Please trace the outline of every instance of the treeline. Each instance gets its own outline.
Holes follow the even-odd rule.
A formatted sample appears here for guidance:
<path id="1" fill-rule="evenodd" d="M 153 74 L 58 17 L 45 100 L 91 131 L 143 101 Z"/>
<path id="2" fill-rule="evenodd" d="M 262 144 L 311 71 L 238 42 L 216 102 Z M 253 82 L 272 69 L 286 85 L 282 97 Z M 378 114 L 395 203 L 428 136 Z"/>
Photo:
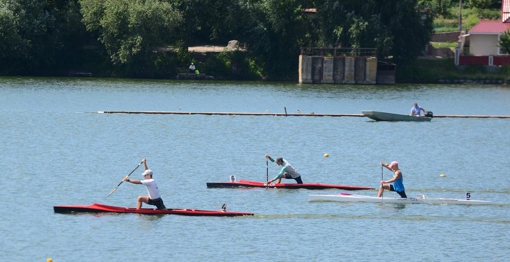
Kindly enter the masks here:
<path id="1" fill-rule="evenodd" d="M 427 1 L 409 0 L 312 0 L 100 0 L 0 0 L 0 75 L 22 75 L 45 76 L 66 75 L 73 71 L 91 72 L 95 75 L 124 77 L 161 78 L 175 77 L 176 73 L 184 70 L 191 61 L 198 62 L 201 72 L 226 78 L 249 79 L 292 79 L 297 74 L 299 47 L 377 48 L 379 59 L 390 59 L 397 64 L 415 60 L 422 51 L 433 31 L 434 3 L 447 1 L 431 0 Z M 198 45 L 225 45 L 231 40 L 236 40 L 248 51 L 216 54 L 203 58 L 187 53 L 187 47 Z"/>
<path id="2" fill-rule="evenodd" d="M 447 17 L 445 18 L 452 17 L 450 18 L 458 17 L 460 7 L 465 8 L 471 9 L 475 9 L 480 15 L 484 13 L 484 10 L 491 10 L 496 9 L 500 10 L 501 8 L 502 0 L 419 0 L 419 5 L 426 6 L 432 9 L 436 17 L 438 16 Z"/>

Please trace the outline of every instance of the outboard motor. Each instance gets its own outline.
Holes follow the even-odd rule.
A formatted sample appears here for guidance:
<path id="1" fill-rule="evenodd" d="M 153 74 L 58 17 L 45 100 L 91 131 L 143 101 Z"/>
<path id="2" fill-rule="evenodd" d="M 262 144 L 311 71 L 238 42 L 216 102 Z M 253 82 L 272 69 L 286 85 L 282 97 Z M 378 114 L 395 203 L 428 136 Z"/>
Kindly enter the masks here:
<path id="1" fill-rule="evenodd" d="M 433 115 L 433 112 L 431 111 L 427 111 L 426 115 L 424 116 L 429 117 L 431 117 L 432 119 Z"/>

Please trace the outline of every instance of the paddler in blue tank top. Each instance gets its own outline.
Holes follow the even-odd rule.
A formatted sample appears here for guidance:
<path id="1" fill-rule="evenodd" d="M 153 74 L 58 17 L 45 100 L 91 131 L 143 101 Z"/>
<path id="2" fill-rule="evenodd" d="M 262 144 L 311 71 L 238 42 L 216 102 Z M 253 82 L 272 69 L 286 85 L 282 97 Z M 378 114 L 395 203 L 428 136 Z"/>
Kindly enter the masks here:
<path id="1" fill-rule="evenodd" d="M 381 184 L 378 193 L 377 197 L 382 197 L 383 191 L 384 189 L 388 189 L 388 190 L 397 192 L 402 198 L 407 198 L 405 191 L 405 188 L 403 182 L 403 176 L 398 166 L 398 161 L 394 161 L 389 164 L 390 165 L 382 163 L 381 162 L 381 166 L 385 167 L 390 170 L 394 172 L 394 176 L 390 179 L 385 181 L 386 180 L 381 180 Z"/>
<path id="2" fill-rule="evenodd" d="M 283 166 L 280 172 L 276 177 L 271 180 L 267 181 L 267 185 L 273 182 L 274 181 L 276 181 L 276 184 L 279 184 L 282 178 L 290 179 L 294 179 L 299 184 L 303 184 L 301 177 L 301 176 L 298 171 L 294 168 L 285 160 L 281 157 L 277 157 L 276 162 L 279 166 Z M 264 156 L 272 162 L 275 162 L 275 160 L 268 155 Z"/>

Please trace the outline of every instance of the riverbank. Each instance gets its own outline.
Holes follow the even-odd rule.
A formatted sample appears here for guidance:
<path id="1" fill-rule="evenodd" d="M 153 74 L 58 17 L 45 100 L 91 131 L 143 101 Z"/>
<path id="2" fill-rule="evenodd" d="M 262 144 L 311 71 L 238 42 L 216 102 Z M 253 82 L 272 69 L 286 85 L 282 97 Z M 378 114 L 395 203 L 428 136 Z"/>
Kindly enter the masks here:
<path id="1" fill-rule="evenodd" d="M 444 58 L 442 59 L 417 59 L 417 60 L 407 64 L 397 66 L 396 77 L 397 83 L 439 83 L 462 84 L 510 84 L 510 67 L 498 67 L 470 66 L 456 67 L 453 58 Z"/>
<path id="2" fill-rule="evenodd" d="M 404 64 L 398 64 L 396 70 L 395 81 L 399 84 L 407 83 L 418 84 L 439 84 L 443 83 L 448 84 L 510 84 L 510 67 L 463 66 L 459 67 L 455 66 L 453 58 L 439 58 L 438 57 L 421 57 L 414 61 Z M 201 54 L 192 54 L 195 61 L 199 63 L 204 70 L 217 79 L 227 80 L 231 79 L 239 81 L 248 80 L 267 80 L 256 72 L 249 72 L 253 68 L 245 67 L 237 72 L 232 71 L 232 69 L 225 68 L 219 65 L 218 62 L 220 55 L 208 53 L 207 55 Z M 286 82 L 299 82 L 297 71 L 271 80 Z M 245 57 L 240 59 L 244 61 Z M 218 68 L 224 68 L 219 71 Z M 245 72 L 240 75 L 239 72 Z"/>

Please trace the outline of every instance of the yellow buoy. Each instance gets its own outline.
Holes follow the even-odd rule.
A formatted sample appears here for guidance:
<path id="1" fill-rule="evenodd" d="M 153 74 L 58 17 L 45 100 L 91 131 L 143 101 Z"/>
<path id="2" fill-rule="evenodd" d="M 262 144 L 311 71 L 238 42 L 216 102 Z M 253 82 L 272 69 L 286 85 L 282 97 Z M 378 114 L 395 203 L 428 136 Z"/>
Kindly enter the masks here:
<path id="1" fill-rule="evenodd" d="M 47 261 L 48 262 L 52 262 L 53 261 L 52 258 L 48 258 Z"/>
<path id="2" fill-rule="evenodd" d="M 325 153 L 324 156 L 325 157 L 327 158 L 328 156 L 329 158 L 329 154 L 327 153 Z"/>
<path id="3" fill-rule="evenodd" d="M 447 175 L 443 174 L 440 174 L 440 177 L 445 177 Z"/>

